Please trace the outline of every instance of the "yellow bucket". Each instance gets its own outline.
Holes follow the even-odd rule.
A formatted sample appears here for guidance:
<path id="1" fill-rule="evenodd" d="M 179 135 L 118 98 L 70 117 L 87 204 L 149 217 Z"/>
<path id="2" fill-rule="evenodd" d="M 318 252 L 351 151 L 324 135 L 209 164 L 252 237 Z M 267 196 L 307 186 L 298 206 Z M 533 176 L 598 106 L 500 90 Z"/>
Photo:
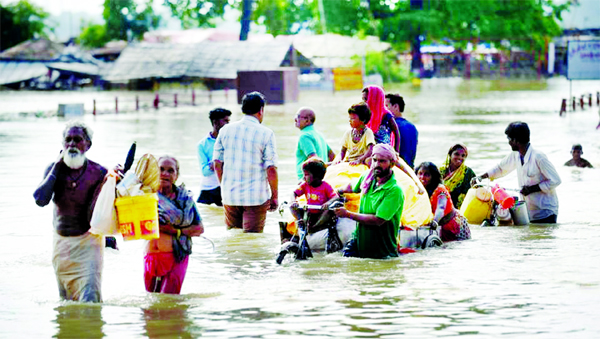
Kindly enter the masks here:
<path id="1" fill-rule="evenodd" d="M 470 224 L 481 224 L 483 220 L 489 218 L 492 210 L 492 192 L 486 187 L 481 186 L 477 187 L 473 187 L 468 190 L 460 209 L 461 214 L 466 217 L 466 218 Z"/>
<path id="2" fill-rule="evenodd" d="M 156 192 L 137 196 L 127 196 L 116 198 L 115 205 L 117 212 L 120 233 L 122 234 L 124 240 L 133 240 L 144 239 L 148 240 L 160 238 L 158 216 L 158 197 Z"/>

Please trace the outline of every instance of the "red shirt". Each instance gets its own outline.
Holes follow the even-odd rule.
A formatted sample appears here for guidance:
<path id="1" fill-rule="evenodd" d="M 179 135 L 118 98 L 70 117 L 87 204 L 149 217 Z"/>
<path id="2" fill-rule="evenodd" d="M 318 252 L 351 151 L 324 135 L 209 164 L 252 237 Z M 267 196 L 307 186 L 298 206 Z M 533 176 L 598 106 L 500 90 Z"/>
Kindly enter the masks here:
<path id="1" fill-rule="evenodd" d="M 302 182 L 298 188 L 294 192 L 295 196 L 300 196 L 305 195 L 307 200 L 307 204 L 312 205 L 321 205 L 328 201 L 337 195 L 333 188 L 327 182 L 323 181 L 318 187 L 313 187 L 306 183 L 307 182 Z M 310 210 L 311 213 L 320 213 L 320 211 L 316 210 Z"/>

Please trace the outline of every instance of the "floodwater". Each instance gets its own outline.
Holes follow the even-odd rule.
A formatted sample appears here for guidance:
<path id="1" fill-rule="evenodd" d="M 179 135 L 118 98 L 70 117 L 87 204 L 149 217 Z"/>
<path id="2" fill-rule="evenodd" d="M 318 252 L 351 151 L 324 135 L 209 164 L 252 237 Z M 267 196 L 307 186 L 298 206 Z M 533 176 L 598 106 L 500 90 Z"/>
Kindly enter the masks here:
<path id="1" fill-rule="evenodd" d="M 600 303 L 600 208 L 600 169 L 572 169 L 561 165 L 570 158 L 569 149 L 574 142 L 583 144 L 584 157 L 600 168 L 600 138 L 598 106 L 559 117 L 560 100 L 569 96 L 569 83 L 563 79 L 551 79 L 541 84 L 518 81 L 465 81 L 461 79 L 433 79 L 424 81 L 419 90 L 406 85 L 391 89 L 403 93 L 407 102 L 406 117 L 417 125 L 420 135 L 416 162 L 431 161 L 441 165 L 450 146 L 458 141 L 469 146 L 467 164 L 479 174 L 493 165 L 510 151 L 504 132 L 507 123 L 520 119 L 530 124 L 532 145 L 545 153 L 557 168 L 563 182 L 557 190 L 560 201 L 559 224 L 521 227 L 472 227 L 472 240 L 450 244 L 389 260 L 345 259 L 338 254 L 318 254 L 312 260 L 279 266 L 274 261 L 279 241 L 278 214 L 269 214 L 264 234 L 246 234 L 225 229 L 221 208 L 200 206 L 207 237 L 215 241 L 214 253 L 208 240 L 196 238 L 181 296 L 146 294 L 142 277 L 142 241 L 119 242 L 120 251 L 106 249 L 102 303 L 94 305 L 60 301 L 51 264 L 52 207 L 38 208 L 31 197 L 46 165 L 55 158 L 60 148 L 64 118 L 41 118 L 17 114 L 64 102 L 85 101 L 88 112 L 90 99 L 112 101 L 115 93 L 75 92 L 31 93 L 0 92 L 0 158 L 4 164 L 0 169 L 0 211 L 2 218 L 0 256 L 0 301 L 0 337 L 7 338 L 171 338 L 175 337 L 256 338 L 310 337 L 319 338 L 364 338 L 395 337 L 418 338 L 469 336 L 480 338 L 592 338 L 600 336 L 600 325 L 597 308 Z M 181 160 L 181 180 L 197 195 L 200 176 L 195 143 L 209 131 L 208 110 L 220 104 L 234 111 L 233 121 L 242 115 L 231 97 L 229 102 L 165 108 L 83 117 L 96 133 L 88 157 L 108 167 L 123 163 L 131 142 L 137 141 L 137 155 L 170 153 Z M 294 112 L 302 105 L 314 106 L 318 113 L 316 124 L 337 153 L 343 131 L 348 127 L 346 108 L 360 100 L 360 91 L 341 93 L 302 92 L 299 103 L 267 107 L 264 124 L 275 131 L 279 156 L 280 200 L 289 198 L 295 184 L 294 153 L 298 132 L 293 125 Z M 600 81 L 573 82 L 573 96 L 600 91 Z M 517 188 L 515 174 L 499 180 L 504 187 Z"/>

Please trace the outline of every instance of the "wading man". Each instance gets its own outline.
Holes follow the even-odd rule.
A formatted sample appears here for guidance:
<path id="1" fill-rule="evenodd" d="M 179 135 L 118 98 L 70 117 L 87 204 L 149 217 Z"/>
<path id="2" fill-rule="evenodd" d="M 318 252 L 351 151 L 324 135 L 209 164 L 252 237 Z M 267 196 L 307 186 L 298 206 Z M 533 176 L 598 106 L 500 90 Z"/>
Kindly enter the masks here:
<path id="1" fill-rule="evenodd" d="M 278 180 L 276 163 L 277 158 L 274 134 L 272 130 L 262 125 L 266 100 L 260 92 L 252 92 L 245 95 L 242 100 L 242 111 L 245 115 L 241 120 L 228 124 L 222 128 L 215 142 L 213 158 L 215 170 L 221 184 L 222 200 L 227 228 L 241 228 L 245 232 L 261 233 L 265 225 L 267 210 L 275 210 L 278 206 Z"/>
<path id="2" fill-rule="evenodd" d="M 498 165 L 480 176 L 473 178 L 470 184 L 474 184 L 479 180 L 486 178 L 494 179 L 502 177 L 516 169 L 519 187 L 521 187 L 520 193 L 524 196 L 528 210 L 531 223 L 556 223 L 557 219 L 559 203 L 555 189 L 562 182 L 555 168 L 545 155 L 530 146 L 530 131 L 528 125 L 523 122 L 511 122 L 505 131 L 512 151 Z"/>
<path id="3" fill-rule="evenodd" d="M 404 194 L 397 182 L 392 169 L 398 158 L 394 149 L 389 144 L 378 144 L 373 147 L 372 161 L 370 170 L 363 174 L 355 185 L 337 191 L 340 196 L 344 193 L 362 193 L 358 213 L 351 212 L 342 207 L 335 210 L 337 216 L 351 219 L 358 222 L 357 226 L 352 239 L 346 246 L 344 250 L 344 256 L 381 259 L 398 256 L 397 243 L 397 236 L 401 220 L 404 201 Z"/>
<path id="4" fill-rule="evenodd" d="M 48 205 L 51 199 L 55 205 L 53 222 L 55 231 L 53 249 L 53 265 L 57 279 L 60 297 L 66 300 L 89 302 L 101 302 L 101 279 L 103 260 L 104 236 L 89 233 L 91 216 L 96 199 L 98 195 L 107 171 L 104 167 L 86 158 L 85 154 L 92 145 L 92 132 L 85 124 L 78 122 L 69 122 L 63 132 L 63 151 L 56 161 L 48 166 L 44 175 L 44 179 L 34 193 L 34 197 L 37 205 L 42 207 Z"/>

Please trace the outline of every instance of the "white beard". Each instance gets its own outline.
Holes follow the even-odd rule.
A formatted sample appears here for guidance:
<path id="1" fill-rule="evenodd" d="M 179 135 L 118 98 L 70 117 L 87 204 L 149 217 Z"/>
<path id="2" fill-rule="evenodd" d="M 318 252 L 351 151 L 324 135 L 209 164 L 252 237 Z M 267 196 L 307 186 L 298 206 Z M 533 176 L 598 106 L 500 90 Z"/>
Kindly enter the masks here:
<path id="1" fill-rule="evenodd" d="M 63 156 L 63 160 L 64 162 L 69 168 L 74 169 L 78 169 L 82 167 L 84 165 L 86 158 L 85 154 L 80 152 L 77 148 L 72 148 L 65 151 Z"/>

